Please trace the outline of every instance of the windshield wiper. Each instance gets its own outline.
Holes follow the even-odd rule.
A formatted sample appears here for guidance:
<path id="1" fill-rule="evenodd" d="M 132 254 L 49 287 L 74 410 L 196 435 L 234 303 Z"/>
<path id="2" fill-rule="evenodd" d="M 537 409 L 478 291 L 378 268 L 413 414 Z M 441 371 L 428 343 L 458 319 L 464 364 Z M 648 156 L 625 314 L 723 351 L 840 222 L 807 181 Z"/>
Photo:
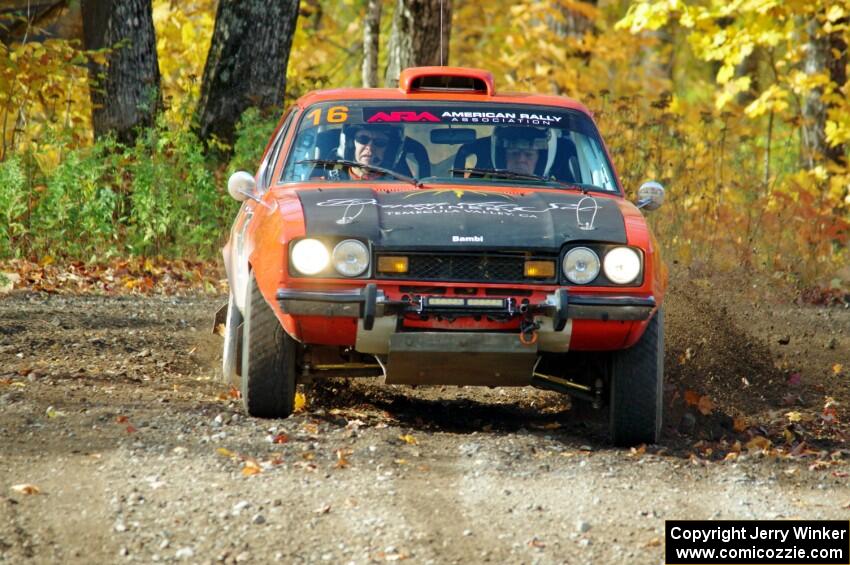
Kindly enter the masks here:
<path id="1" fill-rule="evenodd" d="M 417 188 L 423 185 L 417 178 L 405 175 L 380 166 L 365 164 L 360 163 L 356 161 L 341 159 L 305 159 L 296 162 L 295 164 L 310 164 L 325 167 L 335 167 L 339 166 L 357 168 L 387 175 L 399 180 L 413 184 Z"/>
<path id="2" fill-rule="evenodd" d="M 520 180 L 532 180 L 556 184 L 561 187 L 580 191 L 586 193 L 587 189 L 584 185 L 562 181 L 558 180 L 552 176 L 548 177 L 531 173 L 523 173 L 506 169 L 484 168 L 453 168 L 450 172 L 467 173 L 474 175 L 480 175 L 483 177 L 491 177 Z"/>

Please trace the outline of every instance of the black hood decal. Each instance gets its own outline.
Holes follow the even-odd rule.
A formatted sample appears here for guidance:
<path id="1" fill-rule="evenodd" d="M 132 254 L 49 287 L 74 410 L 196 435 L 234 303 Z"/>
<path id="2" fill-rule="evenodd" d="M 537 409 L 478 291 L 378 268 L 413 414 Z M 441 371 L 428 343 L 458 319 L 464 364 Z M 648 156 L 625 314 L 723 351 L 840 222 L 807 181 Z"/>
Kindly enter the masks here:
<path id="1" fill-rule="evenodd" d="M 378 249 L 455 248 L 488 248 L 534 250 L 557 250 L 566 242 L 575 240 L 626 243 L 626 234 L 622 215 L 615 201 L 574 192 L 555 193 L 529 192 L 523 195 L 471 190 L 430 189 L 396 192 L 355 188 L 326 190 L 316 189 L 297 191 L 303 208 L 308 235 L 353 237 L 371 240 Z"/>

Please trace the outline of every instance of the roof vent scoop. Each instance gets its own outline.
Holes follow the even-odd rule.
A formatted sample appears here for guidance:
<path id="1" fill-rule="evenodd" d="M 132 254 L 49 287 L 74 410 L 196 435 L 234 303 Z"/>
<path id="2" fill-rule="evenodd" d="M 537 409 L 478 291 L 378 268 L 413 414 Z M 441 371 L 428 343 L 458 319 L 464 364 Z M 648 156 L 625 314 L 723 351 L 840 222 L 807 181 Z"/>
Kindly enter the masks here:
<path id="1" fill-rule="evenodd" d="M 423 92 L 447 92 L 495 95 L 495 88 L 492 73 L 480 69 L 453 67 L 431 66 L 433 67 L 417 67 L 405 69 L 399 77 L 399 89 L 406 93 Z"/>

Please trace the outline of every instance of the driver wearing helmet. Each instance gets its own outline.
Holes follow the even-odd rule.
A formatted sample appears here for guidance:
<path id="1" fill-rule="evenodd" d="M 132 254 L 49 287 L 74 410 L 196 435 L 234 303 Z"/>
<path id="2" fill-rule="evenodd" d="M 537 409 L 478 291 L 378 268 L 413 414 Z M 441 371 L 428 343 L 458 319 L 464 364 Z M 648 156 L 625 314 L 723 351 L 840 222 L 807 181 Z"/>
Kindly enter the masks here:
<path id="1" fill-rule="evenodd" d="M 350 136 L 351 141 L 344 140 L 345 154 L 346 159 L 363 164 L 387 168 L 392 168 L 396 155 L 400 148 L 400 131 L 396 127 L 383 124 L 365 124 L 349 128 L 344 134 L 346 137 Z M 368 180 L 384 177 L 383 173 L 359 167 L 352 166 L 347 169 L 348 177 L 355 180 Z"/>
<path id="2" fill-rule="evenodd" d="M 495 141 L 493 161 L 497 169 L 503 169 L 522 174 L 535 174 L 539 164 L 544 164 L 545 158 L 540 158 L 548 148 L 547 131 L 538 128 L 528 127 L 503 126 L 495 128 L 493 136 Z"/>

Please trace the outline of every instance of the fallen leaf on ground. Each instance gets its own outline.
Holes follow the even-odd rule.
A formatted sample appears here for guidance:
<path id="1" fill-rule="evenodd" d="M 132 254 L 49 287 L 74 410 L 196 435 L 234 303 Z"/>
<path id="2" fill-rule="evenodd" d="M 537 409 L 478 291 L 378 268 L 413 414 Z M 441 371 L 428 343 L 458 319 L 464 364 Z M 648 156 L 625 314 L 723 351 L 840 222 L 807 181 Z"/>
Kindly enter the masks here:
<path id="1" fill-rule="evenodd" d="M 33 484 L 26 483 L 22 484 L 11 485 L 11 490 L 18 493 L 28 495 L 37 494 L 41 493 L 40 488 Z"/>
<path id="2" fill-rule="evenodd" d="M 234 456 L 233 452 L 225 448 L 221 447 L 220 447 L 216 449 L 216 453 L 223 456 L 227 457 L 231 457 Z"/>
<path id="3" fill-rule="evenodd" d="M 243 476 L 250 476 L 258 474 L 262 472 L 262 468 L 256 461 L 250 460 L 246 460 L 243 467 L 241 472 Z"/>
<path id="4" fill-rule="evenodd" d="M 294 400 L 293 411 L 295 412 L 299 412 L 303 411 L 306 406 L 306 396 L 300 392 L 296 392 Z"/>
<path id="5" fill-rule="evenodd" d="M 399 439 L 410 445 L 418 445 L 418 442 L 414 436 L 410 434 L 406 434 L 402 435 L 398 435 Z"/>
<path id="6" fill-rule="evenodd" d="M 279 433 L 273 437 L 272 443 L 277 444 L 283 444 L 288 442 L 289 440 L 289 436 L 284 433 Z"/>
<path id="7" fill-rule="evenodd" d="M 349 465 L 347 458 L 349 456 L 353 453 L 351 449 L 338 449 L 336 451 L 337 461 L 335 467 L 338 468 L 347 468 Z"/>
<path id="8" fill-rule="evenodd" d="M 656 537 L 654 537 L 645 544 L 644 547 L 657 547 L 661 545 L 661 543 L 660 538 Z"/>
<path id="9" fill-rule="evenodd" d="M 733 427 L 734 431 L 739 432 L 743 432 L 748 426 L 747 418 L 740 416 L 733 418 Z"/>
<path id="10" fill-rule="evenodd" d="M 331 506 L 328 504 L 326 504 L 314 510 L 314 513 L 319 514 L 327 514 L 331 510 Z"/>
<path id="11" fill-rule="evenodd" d="M 130 425 L 128 425 L 125 430 L 129 434 L 135 433 L 138 431 L 134 426 Z"/>
<path id="12" fill-rule="evenodd" d="M 127 423 L 128 421 L 128 417 L 123 415 L 120 415 L 116 417 L 116 422 L 120 424 L 123 423 Z"/>
<path id="13" fill-rule="evenodd" d="M 843 369 L 843 365 L 839 363 L 837 363 L 832 366 L 832 370 L 835 375 L 839 375 L 842 373 Z"/>
<path id="14" fill-rule="evenodd" d="M 711 399 L 706 395 L 699 398 L 697 407 L 700 412 L 704 415 L 709 415 L 714 411 L 715 405 Z"/>
<path id="15" fill-rule="evenodd" d="M 830 467 L 830 462 L 825 461 L 821 460 L 817 460 L 808 467 L 810 471 L 824 470 Z"/>
<path id="16" fill-rule="evenodd" d="M 536 428 L 534 429 L 549 430 L 559 429 L 563 426 L 558 422 L 550 422 L 543 424 L 534 424 L 530 427 Z"/>
<path id="17" fill-rule="evenodd" d="M 773 443 L 770 440 L 762 436 L 754 436 L 751 440 L 747 442 L 746 447 L 749 450 L 758 450 L 769 449 Z"/>
<path id="18" fill-rule="evenodd" d="M 800 422 L 802 419 L 802 414 L 796 411 L 792 411 L 785 414 L 785 415 L 790 422 Z"/>
<path id="19" fill-rule="evenodd" d="M 700 401 L 701 395 L 693 390 L 686 390 L 684 397 L 686 404 L 692 406 L 697 406 Z"/>

